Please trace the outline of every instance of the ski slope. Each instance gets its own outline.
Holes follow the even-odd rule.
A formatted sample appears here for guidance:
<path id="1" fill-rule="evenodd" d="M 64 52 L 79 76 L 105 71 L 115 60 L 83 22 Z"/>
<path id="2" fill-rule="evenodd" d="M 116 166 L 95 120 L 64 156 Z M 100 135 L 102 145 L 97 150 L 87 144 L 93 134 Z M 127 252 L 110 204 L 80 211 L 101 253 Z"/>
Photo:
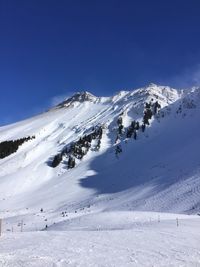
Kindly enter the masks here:
<path id="1" fill-rule="evenodd" d="M 106 266 L 113 267 L 117 266 L 132 267 L 145 266 L 166 267 L 173 266 L 196 267 L 200 266 L 200 257 L 199 242 L 200 238 L 199 227 L 199 219 L 194 216 L 188 218 L 182 215 L 177 228 L 176 223 L 175 216 L 165 214 L 161 215 L 160 222 L 157 221 L 157 214 L 153 213 L 140 213 L 142 212 L 132 213 L 128 212 L 117 214 L 116 212 L 111 215 L 110 226 L 114 219 L 114 224 L 113 229 L 106 230 L 102 228 L 107 219 L 110 214 L 106 214 L 98 230 L 90 229 L 72 229 L 65 231 L 58 230 L 56 231 L 12 233 L 2 236 L 0 244 L 0 266 L 25 267 L 25 266 L 36 267 L 58 267 L 75 266 L 102 267 Z M 126 225 L 128 220 L 129 228 L 127 229 L 116 228 L 117 224 L 123 219 Z"/>
<path id="2" fill-rule="evenodd" d="M 3 234 L 0 252 L 0 266 L 200 266 L 200 237 L 198 232 L 200 217 L 196 214 L 200 213 L 200 127 L 198 123 L 200 115 L 200 88 L 194 88 L 183 91 L 151 84 L 146 87 L 131 91 L 122 91 L 112 97 L 97 97 L 87 92 L 76 94 L 48 111 L 30 119 L 0 128 L 0 142 L 34 135 L 35 139 L 29 141 L 20 146 L 17 152 L 0 160 L 0 216 L 3 220 Z M 96 152 L 94 141 L 87 155 L 81 160 L 77 160 L 75 169 L 67 169 L 67 158 L 64 158 L 59 166 L 54 169 L 50 166 L 54 156 L 69 144 L 77 140 L 84 135 L 91 133 L 91 129 L 99 125 L 103 125 L 103 134 L 100 150 Z M 119 141 L 123 151 L 117 158 L 115 154 L 117 129 L 117 119 L 121 116 L 126 130 L 134 119 L 142 123 L 145 102 L 158 101 L 161 107 L 157 115 L 153 117 L 143 133 L 140 129 L 137 133 L 137 141 L 133 138 L 127 139 L 124 132 Z M 175 225 L 177 217 L 181 221 L 180 226 Z M 160 224 L 157 218 L 162 218 Z M 108 257 L 103 256 L 108 251 Z M 88 250 L 92 253 L 87 256 Z M 51 237 L 53 242 L 49 244 Z"/>

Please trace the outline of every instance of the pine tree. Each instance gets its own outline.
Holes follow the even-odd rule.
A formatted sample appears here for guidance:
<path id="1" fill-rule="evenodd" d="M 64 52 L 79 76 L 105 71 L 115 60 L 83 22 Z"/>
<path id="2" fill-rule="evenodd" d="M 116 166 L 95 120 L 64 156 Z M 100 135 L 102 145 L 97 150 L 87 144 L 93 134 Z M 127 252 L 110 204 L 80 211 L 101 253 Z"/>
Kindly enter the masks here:
<path id="1" fill-rule="evenodd" d="M 135 126 L 135 130 L 139 130 L 139 128 L 140 126 L 138 121 L 137 121 Z"/>
<path id="2" fill-rule="evenodd" d="M 99 139 L 96 146 L 96 147 L 97 152 L 100 148 L 101 144 L 101 140 Z"/>
<path id="3" fill-rule="evenodd" d="M 130 126 L 127 130 L 126 138 L 131 138 L 133 133 L 133 128 L 131 127 Z"/>
<path id="4" fill-rule="evenodd" d="M 122 153 L 122 149 L 120 145 L 117 145 L 115 149 L 115 154 L 117 158 L 118 156 L 119 155 L 117 154 Z"/>
<path id="5" fill-rule="evenodd" d="M 118 125 L 122 125 L 123 121 L 122 117 L 119 117 L 117 121 L 117 123 Z"/>
<path id="6" fill-rule="evenodd" d="M 17 152 L 17 151 L 19 147 L 20 146 L 25 142 L 26 142 L 35 138 L 35 136 L 29 136 L 27 137 L 21 138 L 21 139 L 6 141 L 0 143 L 0 159 L 2 159 L 8 156 L 13 153 Z"/>
<path id="7" fill-rule="evenodd" d="M 68 169 L 74 168 L 75 166 L 75 160 L 70 154 L 68 161 Z"/>
<path id="8" fill-rule="evenodd" d="M 145 131 L 145 127 L 146 127 L 144 123 L 143 123 L 141 127 L 143 133 Z"/>
<path id="9" fill-rule="evenodd" d="M 136 120 L 135 122 L 135 120 L 131 122 L 131 126 L 129 126 L 133 129 L 135 129 Z"/>
<path id="10" fill-rule="evenodd" d="M 53 158 L 52 165 L 50 165 L 54 168 L 58 166 L 62 160 L 62 154 L 57 154 L 56 156 L 55 154 L 54 160 Z"/>
<path id="11" fill-rule="evenodd" d="M 137 138 L 137 134 L 135 130 L 134 132 L 134 138 L 136 141 Z"/>
<path id="12" fill-rule="evenodd" d="M 120 136 L 122 134 L 123 126 L 124 125 L 119 125 L 118 132 Z"/>

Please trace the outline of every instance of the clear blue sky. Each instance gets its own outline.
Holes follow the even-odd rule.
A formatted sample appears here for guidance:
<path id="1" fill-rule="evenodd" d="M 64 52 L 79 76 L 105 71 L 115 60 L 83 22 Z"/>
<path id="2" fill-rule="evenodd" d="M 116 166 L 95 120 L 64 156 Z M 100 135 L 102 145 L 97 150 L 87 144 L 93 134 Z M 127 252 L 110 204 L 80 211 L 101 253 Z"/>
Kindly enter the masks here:
<path id="1" fill-rule="evenodd" d="M 0 0 L 0 125 L 16 121 L 30 116 L 47 108 L 55 98 L 76 91 L 88 90 L 97 95 L 109 95 L 119 90 L 139 87 L 151 82 L 179 87 L 185 87 L 198 84 L 200 80 L 200 0 L 194 0 L 110 0 L 79 0 Z"/>

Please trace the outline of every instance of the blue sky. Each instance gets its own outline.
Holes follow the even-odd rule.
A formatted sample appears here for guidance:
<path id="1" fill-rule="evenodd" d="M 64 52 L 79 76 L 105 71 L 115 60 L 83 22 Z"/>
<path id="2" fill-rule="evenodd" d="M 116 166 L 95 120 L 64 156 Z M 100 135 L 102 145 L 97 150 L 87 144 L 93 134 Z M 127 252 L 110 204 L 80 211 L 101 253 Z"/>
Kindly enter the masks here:
<path id="1" fill-rule="evenodd" d="M 119 90 L 135 88 L 145 85 L 151 82 L 179 87 L 186 87 L 200 84 L 200 24 L 199 20 L 200 0 L 120 0 L 103 0 L 99 1 L 95 0 L 27 0 L 0 0 L 0 125 L 17 121 L 42 111 L 51 105 L 54 101 L 77 91 L 87 90 L 97 95 L 110 95 Z"/>

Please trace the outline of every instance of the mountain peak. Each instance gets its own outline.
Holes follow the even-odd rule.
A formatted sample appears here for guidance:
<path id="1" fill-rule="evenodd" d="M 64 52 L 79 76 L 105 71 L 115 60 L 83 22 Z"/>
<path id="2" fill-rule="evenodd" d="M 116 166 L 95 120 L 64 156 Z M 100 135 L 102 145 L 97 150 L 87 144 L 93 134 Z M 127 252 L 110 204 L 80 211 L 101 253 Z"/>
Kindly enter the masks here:
<path id="1" fill-rule="evenodd" d="M 151 82 L 152 83 L 150 83 L 146 86 L 147 88 L 152 87 L 158 87 L 160 86 L 156 84 Z"/>
<path id="2" fill-rule="evenodd" d="M 98 98 L 89 92 L 87 91 L 83 91 L 81 92 L 77 92 L 73 95 L 65 100 L 56 106 L 58 107 L 62 107 L 66 106 L 65 107 L 70 105 L 71 104 L 75 102 L 79 102 L 82 103 L 86 101 L 92 102 L 96 102 L 97 99 Z"/>
<path id="3" fill-rule="evenodd" d="M 69 100 L 72 101 L 70 100 L 82 102 L 87 101 L 92 101 L 97 98 L 95 97 L 97 96 L 95 96 L 89 92 L 87 91 L 81 91 L 83 92 L 78 92 L 74 94 L 71 98 L 67 99 Z"/>

